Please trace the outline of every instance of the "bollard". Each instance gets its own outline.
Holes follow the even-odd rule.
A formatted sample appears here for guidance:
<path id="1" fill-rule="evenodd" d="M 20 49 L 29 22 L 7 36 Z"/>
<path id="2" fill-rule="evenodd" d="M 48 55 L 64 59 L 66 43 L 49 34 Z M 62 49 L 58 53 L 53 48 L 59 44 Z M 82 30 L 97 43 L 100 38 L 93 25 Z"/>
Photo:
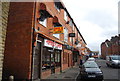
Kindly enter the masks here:
<path id="1" fill-rule="evenodd" d="M 9 81 L 14 81 L 14 76 L 10 75 L 12 76 L 9 76 Z"/>

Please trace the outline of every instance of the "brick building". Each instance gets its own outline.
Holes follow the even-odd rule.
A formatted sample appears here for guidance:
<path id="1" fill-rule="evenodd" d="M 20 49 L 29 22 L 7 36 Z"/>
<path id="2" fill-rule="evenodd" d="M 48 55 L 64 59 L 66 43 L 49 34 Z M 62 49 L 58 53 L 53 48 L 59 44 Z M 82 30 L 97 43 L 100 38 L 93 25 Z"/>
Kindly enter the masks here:
<path id="1" fill-rule="evenodd" d="M 9 2 L 1 2 L 0 0 L 0 81 L 1 81 L 2 77 L 2 71 L 3 67 L 2 69 L 3 65 L 4 53 L 5 40 L 6 36 L 6 31 L 8 18 L 9 6 Z"/>
<path id="2" fill-rule="evenodd" d="M 101 44 L 101 54 L 102 58 L 104 58 L 105 59 L 107 55 L 116 55 L 116 54 L 120 55 L 120 34 L 117 36 L 111 37 L 111 39 L 109 40 L 107 40 Z"/>
<path id="3" fill-rule="evenodd" d="M 83 54 L 86 51 L 82 51 L 76 47 L 79 43 L 80 44 L 82 49 L 86 47 L 86 43 L 80 32 L 74 22 L 69 13 L 65 7 L 62 2 L 56 2 L 52 1 L 54 2 L 27 2 L 28 3 L 22 2 L 11 2 L 10 4 L 10 8 L 8 21 L 7 34 L 5 46 L 5 56 L 3 66 L 3 79 L 7 79 L 10 75 L 12 75 L 17 79 L 24 79 L 28 80 L 32 79 L 36 80 L 37 79 L 43 79 L 51 75 L 51 74 L 60 72 L 65 70 L 75 65 L 78 61 L 80 50 Z M 54 34 L 52 30 L 56 27 L 63 27 L 64 31 L 64 33 L 58 34 Z"/>

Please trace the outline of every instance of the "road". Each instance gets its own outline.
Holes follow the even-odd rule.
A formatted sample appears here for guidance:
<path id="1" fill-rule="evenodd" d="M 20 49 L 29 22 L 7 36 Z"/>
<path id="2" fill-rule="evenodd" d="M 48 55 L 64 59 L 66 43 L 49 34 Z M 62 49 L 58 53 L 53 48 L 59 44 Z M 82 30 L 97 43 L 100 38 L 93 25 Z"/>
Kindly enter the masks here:
<path id="1" fill-rule="evenodd" d="M 96 60 L 97 64 L 101 66 L 101 70 L 103 71 L 104 79 L 105 80 L 109 80 L 107 81 L 111 80 L 116 81 L 119 79 L 120 80 L 119 76 L 120 78 L 120 68 L 116 68 L 108 67 L 107 66 L 105 62 L 106 61 L 102 59 L 98 59 Z"/>
<path id="2" fill-rule="evenodd" d="M 102 67 L 100 69 L 103 71 L 104 81 L 120 81 L 120 77 L 119 79 L 120 75 L 120 67 L 119 69 L 117 68 L 107 67 L 105 60 L 101 59 L 96 59 L 96 63 L 100 66 Z M 80 75 L 79 75 L 76 81 L 83 81 L 81 80 L 80 79 Z"/>
<path id="3" fill-rule="evenodd" d="M 103 81 L 120 81 L 120 77 L 119 79 L 120 75 L 120 68 L 118 69 L 119 68 L 115 68 L 107 67 L 105 61 L 106 60 L 100 59 L 96 59 L 96 63 L 100 66 L 102 67 L 100 69 L 103 71 L 104 79 Z M 79 68 L 75 67 L 77 68 L 70 69 L 64 73 L 58 75 L 54 75 L 49 78 L 50 79 L 40 80 L 43 81 L 83 81 L 80 79 L 80 75 L 78 75 L 79 73 Z"/>

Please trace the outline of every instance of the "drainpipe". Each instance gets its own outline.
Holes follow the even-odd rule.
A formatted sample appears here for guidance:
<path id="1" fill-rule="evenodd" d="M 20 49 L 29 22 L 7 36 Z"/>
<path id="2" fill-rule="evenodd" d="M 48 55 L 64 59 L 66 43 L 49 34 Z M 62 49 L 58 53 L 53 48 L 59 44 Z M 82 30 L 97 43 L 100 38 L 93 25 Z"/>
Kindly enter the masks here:
<path id="1" fill-rule="evenodd" d="M 34 2 L 34 11 L 33 9 L 34 17 L 32 30 L 33 31 L 32 34 L 32 55 L 31 60 L 32 58 L 31 63 L 31 81 L 33 81 L 33 62 L 34 64 L 33 60 L 34 48 L 34 37 L 35 29 L 36 23 L 35 25 L 36 15 L 36 0 Z"/>

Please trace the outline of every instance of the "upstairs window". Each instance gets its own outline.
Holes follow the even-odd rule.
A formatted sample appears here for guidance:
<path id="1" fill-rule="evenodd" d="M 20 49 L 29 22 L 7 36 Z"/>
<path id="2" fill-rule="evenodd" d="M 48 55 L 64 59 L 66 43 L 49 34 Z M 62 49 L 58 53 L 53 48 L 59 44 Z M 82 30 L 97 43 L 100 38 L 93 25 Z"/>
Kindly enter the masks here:
<path id="1" fill-rule="evenodd" d="M 55 2 L 55 5 L 54 5 L 58 12 L 60 12 L 60 9 L 58 5 L 57 7 L 57 3 L 59 2 Z"/>
<path id="2" fill-rule="evenodd" d="M 60 1 L 58 0 L 56 3 L 56 0 L 54 0 L 54 5 L 58 12 L 60 12 L 60 9 L 64 9 L 64 8 Z"/>
<path id="3" fill-rule="evenodd" d="M 67 20 L 67 14 L 65 10 L 64 12 L 64 18 L 66 22 Z"/>
<path id="4" fill-rule="evenodd" d="M 69 24 L 72 28 L 73 26 L 72 19 L 71 21 L 70 19 Z"/>
<path id="5" fill-rule="evenodd" d="M 41 2 L 40 7 L 39 13 L 40 17 L 38 19 L 39 24 L 41 24 L 45 27 L 47 27 L 47 18 L 49 17 L 53 17 L 48 13 L 50 12 L 46 11 L 46 5 L 42 3 Z"/>
<path id="6" fill-rule="evenodd" d="M 66 27 L 64 30 L 64 41 L 67 42 L 68 42 L 68 29 Z"/>

